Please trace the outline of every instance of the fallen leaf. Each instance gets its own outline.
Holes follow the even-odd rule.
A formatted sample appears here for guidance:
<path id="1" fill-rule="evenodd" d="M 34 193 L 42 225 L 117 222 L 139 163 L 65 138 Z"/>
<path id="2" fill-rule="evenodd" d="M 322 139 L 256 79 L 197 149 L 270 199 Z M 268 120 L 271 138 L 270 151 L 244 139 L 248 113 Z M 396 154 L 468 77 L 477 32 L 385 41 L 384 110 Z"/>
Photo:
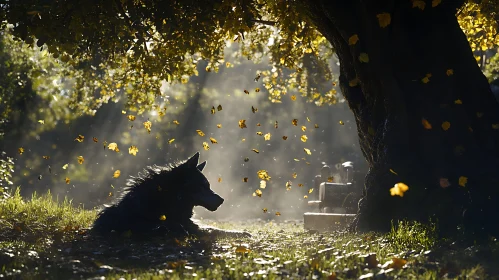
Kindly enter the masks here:
<path id="1" fill-rule="evenodd" d="M 71 178 L 67 177 L 65 179 L 66 184 L 70 184 L 70 179 Z"/>
<path id="2" fill-rule="evenodd" d="M 203 137 L 204 135 L 205 137 L 205 133 L 204 132 L 200 130 L 196 130 L 196 131 L 198 134 L 199 135 Z"/>
<path id="3" fill-rule="evenodd" d="M 264 139 L 265 141 L 269 141 L 271 138 L 271 133 L 268 133 L 264 135 Z"/>
<path id="4" fill-rule="evenodd" d="M 18 148 L 19 155 L 20 153 L 22 155 L 24 152 L 24 148 L 22 147 Z"/>
<path id="5" fill-rule="evenodd" d="M 78 135 L 77 139 L 76 137 L 74 141 L 76 141 L 80 143 L 84 141 L 84 136 L 82 135 Z"/>
<path id="6" fill-rule="evenodd" d="M 311 155 L 312 154 L 310 150 L 306 148 L 304 148 L 304 151 L 309 155 Z"/>
<path id="7" fill-rule="evenodd" d="M 108 149 L 113 150 L 117 152 L 119 151 L 118 146 L 116 143 L 111 143 L 108 145 Z"/>
<path id="8" fill-rule="evenodd" d="M 258 154 L 260 152 L 256 149 L 252 149 L 252 151 Z"/>
<path id="9" fill-rule="evenodd" d="M 271 177 L 269 176 L 267 171 L 265 170 L 259 170 L 257 173 L 258 177 L 263 180 L 266 180 L 267 181 L 271 179 Z"/>
<path id="10" fill-rule="evenodd" d="M 261 180 L 260 183 L 260 185 L 259 185 L 261 189 L 265 189 L 266 187 L 266 181 L 265 180 Z"/>
<path id="11" fill-rule="evenodd" d="M 115 178 L 118 178 L 119 177 L 121 173 L 120 170 L 116 170 L 113 174 L 114 179 Z"/>
<path id="12" fill-rule="evenodd" d="M 256 196 L 261 197 L 263 193 L 262 192 L 262 191 L 258 189 L 254 192 L 254 196 Z"/>
<path id="13" fill-rule="evenodd" d="M 292 122 L 292 123 L 295 127 L 296 125 L 297 127 L 298 121 L 297 119 L 293 119 Z"/>
<path id="14" fill-rule="evenodd" d="M 149 120 L 143 123 L 144 127 L 148 132 L 149 134 L 151 131 L 152 125 L 152 121 L 151 123 Z"/>
<path id="15" fill-rule="evenodd" d="M 202 144 L 205 151 L 206 149 L 206 151 L 210 149 L 210 148 L 207 142 L 203 142 Z"/>
<path id="16" fill-rule="evenodd" d="M 83 164 L 84 160 L 83 156 L 78 156 L 77 159 L 79 164 Z"/>
<path id="17" fill-rule="evenodd" d="M 216 124 L 217 128 L 221 128 L 222 126 L 222 124 L 217 124 L 217 126 Z"/>
<path id="18" fill-rule="evenodd" d="M 135 146 L 133 145 L 129 147 L 129 154 L 131 154 L 135 156 L 136 156 L 136 155 L 138 152 L 138 148 Z"/>
<path id="19" fill-rule="evenodd" d="M 136 118 L 137 117 L 133 115 L 129 115 L 127 116 L 129 121 L 134 121 Z"/>
<path id="20" fill-rule="evenodd" d="M 241 129 L 246 128 L 247 128 L 247 127 L 245 123 L 246 120 L 239 120 L 239 126 Z"/>

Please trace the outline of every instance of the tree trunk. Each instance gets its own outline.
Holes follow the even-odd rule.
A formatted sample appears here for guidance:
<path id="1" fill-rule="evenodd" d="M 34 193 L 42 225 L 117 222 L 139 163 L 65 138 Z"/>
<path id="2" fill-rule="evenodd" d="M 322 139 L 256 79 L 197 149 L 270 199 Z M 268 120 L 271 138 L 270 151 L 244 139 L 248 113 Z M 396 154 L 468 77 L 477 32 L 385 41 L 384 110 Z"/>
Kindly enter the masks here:
<path id="1" fill-rule="evenodd" d="M 370 166 L 366 179 L 363 197 L 359 203 L 359 211 L 354 224 L 357 230 L 388 230 L 392 221 L 406 219 L 427 222 L 430 218 L 437 222 L 442 233 L 454 233 L 460 224 L 470 233 L 498 232 L 497 217 L 499 213 L 498 199 L 499 181 L 499 105 L 494 98 L 487 81 L 477 65 L 467 40 L 460 27 L 455 16 L 459 1 L 443 1 L 435 7 L 428 0 L 424 9 L 412 7 L 412 1 L 343 1 L 317 0 L 306 3 L 310 19 L 334 47 L 340 60 L 340 86 L 356 119 L 361 148 Z M 400 182 L 406 183 L 410 187 L 403 197 L 390 196 L 390 188 Z M 390 24 L 385 27 L 380 26 L 378 14 L 390 13 Z M 349 38 L 355 34 L 360 39 L 354 44 L 349 45 Z M 362 53 L 367 54 L 368 61 L 359 59 Z"/>

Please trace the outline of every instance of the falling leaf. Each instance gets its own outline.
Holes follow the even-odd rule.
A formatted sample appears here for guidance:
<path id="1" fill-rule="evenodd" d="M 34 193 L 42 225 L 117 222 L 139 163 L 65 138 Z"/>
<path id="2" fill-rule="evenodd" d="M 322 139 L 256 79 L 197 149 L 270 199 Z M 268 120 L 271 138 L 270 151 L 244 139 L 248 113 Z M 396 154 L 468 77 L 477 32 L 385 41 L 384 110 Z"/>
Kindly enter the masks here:
<path id="1" fill-rule="evenodd" d="M 359 61 L 364 63 L 368 63 L 369 61 L 369 57 L 367 53 L 360 53 L 359 57 Z"/>
<path id="2" fill-rule="evenodd" d="M 295 171 L 292 175 L 292 177 L 296 179 L 297 178 L 297 174 Z"/>
<path id="3" fill-rule="evenodd" d="M 244 162 L 248 162 L 249 160 L 248 156 L 247 158 L 246 156 L 244 159 Z"/>
<path id="4" fill-rule="evenodd" d="M 461 105 L 462 103 L 463 102 L 459 99 L 458 99 L 453 102 L 456 104 Z"/>
<path id="5" fill-rule="evenodd" d="M 311 151 L 309 149 L 305 148 L 304 147 L 304 151 L 309 155 L 311 155 Z"/>
<path id="6" fill-rule="evenodd" d="M 204 150 L 209 150 L 210 148 L 207 142 L 204 142 L 202 143 Z"/>
<path id="7" fill-rule="evenodd" d="M 237 246 L 235 252 L 235 253 L 242 254 L 248 253 L 252 251 L 245 246 Z"/>
<path id="8" fill-rule="evenodd" d="M 304 133 L 306 130 L 306 126 L 301 126 L 301 129 Z"/>
<path id="9" fill-rule="evenodd" d="M 277 216 L 281 216 L 281 214 L 278 210 L 275 214 Z"/>
<path id="10" fill-rule="evenodd" d="M 344 123 L 341 119 L 339 122 L 340 125 L 344 125 Z"/>
<path id="11" fill-rule="evenodd" d="M 299 187 L 303 187 L 304 185 L 301 183 L 298 184 Z"/>
<path id="12" fill-rule="evenodd" d="M 259 131 L 255 133 L 258 134 L 256 135 L 262 136 L 263 134 L 264 133 Z"/>
<path id="13" fill-rule="evenodd" d="M 401 269 L 407 262 L 407 260 L 399 258 L 394 257 L 393 259 L 392 257 L 392 261 L 391 263 L 388 267 L 388 268 Z"/>
<path id="14" fill-rule="evenodd" d="M 334 177 L 333 176 L 329 176 L 327 179 L 328 182 L 332 183 L 334 181 Z"/>
<path id="15" fill-rule="evenodd" d="M 20 153 L 22 155 L 24 152 L 24 148 L 22 147 L 18 148 L 19 155 Z"/>
<path id="16" fill-rule="evenodd" d="M 79 164 L 83 164 L 84 160 L 83 156 L 78 156 L 77 159 Z"/>
<path id="17" fill-rule="evenodd" d="M 425 119 L 423 117 L 422 122 L 422 124 L 424 128 L 429 130 L 432 129 L 432 125 Z"/>
<path id="18" fill-rule="evenodd" d="M 179 125 L 179 124 L 178 120 L 173 120 L 173 123 L 177 125 Z"/>
<path id="19" fill-rule="evenodd" d="M 256 149 L 252 149 L 252 151 L 258 154 L 260 152 Z"/>
<path id="20" fill-rule="evenodd" d="M 413 0 L 412 7 L 414 8 L 418 8 L 422 10 L 424 10 L 426 4 L 424 0 Z"/>
<path id="21" fill-rule="evenodd" d="M 309 195 L 310 194 L 312 193 L 314 189 L 312 188 L 311 187 L 308 191 Z"/>
<path id="22" fill-rule="evenodd" d="M 239 126 L 241 129 L 246 128 L 247 128 L 247 127 L 245 123 L 246 120 L 239 120 Z"/>
<path id="23" fill-rule="evenodd" d="M 254 79 L 255 83 L 256 81 L 257 83 L 260 78 L 262 76 L 258 73 L 256 77 Z"/>
<path id="24" fill-rule="evenodd" d="M 317 124 L 314 125 L 315 128 L 319 128 L 319 125 Z"/>
<path id="25" fill-rule="evenodd" d="M 499 124 L 492 124 L 492 128 L 496 130 L 499 129 Z"/>
<path id="26" fill-rule="evenodd" d="M 44 120 L 38 120 L 38 123 L 43 124 L 45 123 Z"/>
<path id="27" fill-rule="evenodd" d="M 357 34 L 353 34 L 355 35 L 350 36 L 348 41 L 349 45 L 354 45 L 358 42 L 359 38 Z"/>
<path id="28" fill-rule="evenodd" d="M 285 185 L 287 191 L 291 190 L 292 182 L 291 181 L 287 181 Z"/>
<path id="29" fill-rule="evenodd" d="M 152 122 L 150 122 L 149 120 L 143 123 L 143 124 L 145 128 L 148 132 L 149 133 L 151 132 Z"/>
<path id="30" fill-rule="evenodd" d="M 265 189 L 266 187 L 266 181 L 265 180 L 261 180 L 259 185 L 261 189 Z"/>
<path id="31" fill-rule="evenodd" d="M 119 177 L 121 173 L 120 170 L 116 170 L 113 174 L 114 179 L 115 178 L 118 178 Z"/>
<path id="32" fill-rule="evenodd" d="M 161 215 L 159 218 L 160 221 L 165 221 L 166 219 L 166 215 Z"/>
<path id="33" fill-rule="evenodd" d="M 282 138 L 283 140 L 287 140 L 288 137 L 287 136 L 283 136 Z"/>
<path id="34" fill-rule="evenodd" d="M 168 144 L 172 144 L 175 140 L 175 138 L 173 138 L 169 140 L 168 143 Z"/>
<path id="35" fill-rule="evenodd" d="M 422 83 L 426 83 L 425 84 L 429 82 L 429 77 L 425 77 L 421 79 Z"/>
<path id="36" fill-rule="evenodd" d="M 396 175 L 398 175 L 393 169 L 389 169 L 390 172 Z"/>
<path id="37" fill-rule="evenodd" d="M 255 88 L 255 92 L 260 92 L 260 88 Z"/>
<path id="38" fill-rule="evenodd" d="M 217 126 L 216 124 L 217 128 L 221 128 L 222 126 L 222 124 L 217 124 Z"/>
<path id="39" fill-rule="evenodd" d="M 108 149 L 113 150 L 117 152 L 119 151 L 118 146 L 116 143 L 111 143 L 108 145 Z"/>
<path id="40" fill-rule="evenodd" d="M 450 122 L 446 121 L 442 123 L 442 128 L 445 132 L 446 131 L 450 128 Z"/>
<path id="41" fill-rule="evenodd" d="M 219 184 L 220 183 L 222 182 L 222 178 L 220 176 L 218 179 Z"/>
<path id="42" fill-rule="evenodd" d="M 447 69 L 446 71 L 446 75 L 449 76 L 453 75 L 453 69 Z"/>
<path id="43" fill-rule="evenodd" d="M 261 209 L 263 210 L 263 213 L 267 213 L 268 211 L 268 209 L 266 208 Z"/>
<path id="44" fill-rule="evenodd" d="M 205 133 L 200 130 L 196 130 L 196 132 L 197 132 L 199 136 L 205 136 Z"/>
<path id="45" fill-rule="evenodd" d="M 65 181 L 67 185 L 68 184 L 70 183 L 70 178 L 69 177 L 65 177 Z"/>
<path id="46" fill-rule="evenodd" d="M 354 87 L 358 85 L 360 81 L 358 78 L 358 77 L 355 78 L 349 81 L 349 85 L 350 87 Z"/>
<path id="47" fill-rule="evenodd" d="M 212 144 L 217 144 L 218 143 L 216 139 L 212 137 L 209 138 Z"/>
<path id="48" fill-rule="evenodd" d="M 296 95 L 293 94 L 291 97 L 292 102 L 293 101 L 296 101 Z"/>
<path id="49" fill-rule="evenodd" d="M 131 154 L 135 156 L 136 156 L 136 155 L 138 152 L 138 148 L 135 146 L 133 145 L 129 147 L 129 154 Z"/>
<path id="50" fill-rule="evenodd" d="M 292 123 L 295 127 L 296 125 L 297 127 L 298 121 L 297 119 L 293 119 L 292 122 Z"/>
<path id="51" fill-rule="evenodd" d="M 382 14 L 377 14 L 377 16 L 376 16 L 378 20 L 379 24 L 380 27 L 383 28 L 387 27 L 390 24 L 391 20 L 391 15 L 388 13 L 380 13 Z"/>
<path id="52" fill-rule="evenodd" d="M 218 105 L 217 107 L 217 111 L 221 111 L 222 109 L 222 105 Z"/>
<path id="53" fill-rule="evenodd" d="M 122 110 L 121 113 L 124 115 L 128 114 L 125 112 L 127 111 Z"/>
<path id="54" fill-rule="evenodd" d="M 257 195 L 255 196 L 261 197 L 263 193 L 262 192 L 262 191 L 258 189 L 253 193 Z"/>
<path id="55" fill-rule="evenodd" d="M 263 180 L 266 180 L 267 181 L 271 179 L 271 177 L 269 176 L 267 171 L 265 170 L 259 170 L 257 173 L 258 177 Z"/>
<path id="56" fill-rule="evenodd" d="M 271 138 L 271 133 L 268 133 L 264 135 L 264 139 L 265 141 L 269 141 Z"/>
<path id="57" fill-rule="evenodd" d="M 82 135 L 78 135 L 77 139 L 76 137 L 74 141 L 76 141 L 80 143 L 84 141 L 84 136 Z"/>
<path id="58" fill-rule="evenodd" d="M 244 183 L 248 182 L 248 177 L 244 177 L 243 180 L 243 182 L 246 182 Z"/>
<path id="59" fill-rule="evenodd" d="M 393 188 L 390 189 L 390 192 L 391 196 L 398 196 L 403 197 L 405 192 L 410 188 L 405 184 L 403 183 L 396 183 Z"/>
<path id="60" fill-rule="evenodd" d="M 249 95 L 249 91 L 248 90 L 244 90 L 244 94 L 245 93 Z"/>
<path id="61" fill-rule="evenodd" d="M 448 179 L 449 178 L 440 178 L 439 181 L 439 183 L 442 188 L 446 188 L 450 186 L 451 185 Z"/>
<path id="62" fill-rule="evenodd" d="M 262 125 L 259 123 L 257 123 L 256 126 L 259 127 Z"/>
<path id="63" fill-rule="evenodd" d="M 306 135 L 302 135 L 300 138 L 302 142 L 307 142 L 308 138 Z"/>
<path id="64" fill-rule="evenodd" d="M 68 164 L 64 164 L 62 167 L 62 169 L 66 170 L 68 168 Z"/>
<path id="65" fill-rule="evenodd" d="M 129 121 L 134 121 L 136 118 L 137 117 L 133 115 L 129 115 L 127 116 Z"/>
<path id="66" fill-rule="evenodd" d="M 460 176 L 462 177 L 459 177 L 459 184 L 460 186 L 465 187 L 467 183 L 468 179 L 468 178 L 464 176 Z"/>
<path id="67" fill-rule="evenodd" d="M 304 199 L 308 199 L 308 195 L 304 195 Z"/>
<path id="68" fill-rule="evenodd" d="M 98 141 L 99 140 L 95 137 L 92 138 L 93 142 L 97 143 Z"/>
<path id="69" fill-rule="evenodd" d="M 215 114 L 216 112 L 214 105 L 211 109 L 211 114 Z"/>
<path id="70" fill-rule="evenodd" d="M 432 0 L 432 7 L 435 7 L 441 3 L 441 0 Z"/>

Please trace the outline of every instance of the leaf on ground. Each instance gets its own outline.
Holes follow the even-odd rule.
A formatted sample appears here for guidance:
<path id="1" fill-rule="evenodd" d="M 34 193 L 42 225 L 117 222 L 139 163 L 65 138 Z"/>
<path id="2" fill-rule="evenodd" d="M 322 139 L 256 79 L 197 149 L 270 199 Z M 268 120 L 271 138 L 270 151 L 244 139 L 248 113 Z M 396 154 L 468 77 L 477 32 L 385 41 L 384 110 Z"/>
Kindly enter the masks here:
<path id="1" fill-rule="evenodd" d="M 80 143 L 84 141 L 84 136 L 82 135 L 78 135 L 77 139 L 76 137 L 74 141 L 76 141 Z"/>
<path id="2" fill-rule="evenodd" d="M 119 149 L 117 144 L 113 142 L 114 143 L 110 143 L 108 146 L 108 149 L 113 150 L 117 152 L 119 152 Z"/>
<path id="3" fill-rule="evenodd" d="M 129 147 L 129 154 L 131 154 L 135 156 L 137 155 L 135 154 L 137 154 L 139 150 L 138 149 L 135 145 L 133 145 Z"/>
<path id="4" fill-rule="evenodd" d="M 210 148 L 207 142 L 203 142 L 202 145 L 203 145 L 203 149 L 207 151 L 207 150 L 211 149 Z"/>
<path id="5" fill-rule="evenodd" d="M 265 141 L 269 141 L 271 138 L 271 133 L 268 133 L 264 135 L 264 139 Z"/>
<path id="6" fill-rule="evenodd" d="M 212 137 L 209 138 L 212 144 L 217 144 L 218 143 L 216 139 Z"/>
<path id="7" fill-rule="evenodd" d="M 253 194 L 253 196 L 256 196 L 261 197 L 263 193 L 262 192 L 260 189 L 257 189 Z"/>
<path id="8" fill-rule="evenodd" d="M 77 159 L 79 164 L 83 164 L 84 160 L 83 156 L 78 156 Z"/>
<path id="9" fill-rule="evenodd" d="M 118 178 L 120 176 L 121 172 L 120 170 L 116 170 L 113 174 L 114 179 L 115 178 Z"/>
<path id="10" fill-rule="evenodd" d="M 198 135 L 203 137 L 204 135 L 205 137 L 205 133 L 204 132 L 200 130 L 196 130 L 196 131 L 198 134 Z"/>
<path id="11" fill-rule="evenodd" d="M 261 180 L 260 183 L 260 187 L 261 189 L 265 189 L 266 187 L 266 181 L 265 180 Z"/>
<path id="12" fill-rule="evenodd" d="M 309 155 L 311 155 L 312 154 L 310 150 L 311 149 L 304 148 L 305 153 Z"/>
<path id="13" fill-rule="evenodd" d="M 298 122 L 298 119 L 293 119 L 292 122 L 293 125 L 296 126 L 297 126 Z"/>
<path id="14" fill-rule="evenodd" d="M 389 169 L 390 172 L 396 175 L 398 175 L 393 169 Z"/>
<path id="15" fill-rule="evenodd" d="M 245 121 L 247 120 L 242 119 L 244 120 L 239 120 L 239 126 L 241 129 L 246 128 L 247 128 Z"/>
<path id="16" fill-rule="evenodd" d="M 152 124 L 152 122 L 148 120 L 149 121 L 147 121 L 143 123 L 144 127 L 148 132 L 149 133 L 151 132 Z"/>
<path id="17" fill-rule="evenodd" d="M 266 170 L 259 170 L 257 173 L 258 177 L 263 180 L 266 180 L 267 181 L 271 179 L 271 178 Z"/>

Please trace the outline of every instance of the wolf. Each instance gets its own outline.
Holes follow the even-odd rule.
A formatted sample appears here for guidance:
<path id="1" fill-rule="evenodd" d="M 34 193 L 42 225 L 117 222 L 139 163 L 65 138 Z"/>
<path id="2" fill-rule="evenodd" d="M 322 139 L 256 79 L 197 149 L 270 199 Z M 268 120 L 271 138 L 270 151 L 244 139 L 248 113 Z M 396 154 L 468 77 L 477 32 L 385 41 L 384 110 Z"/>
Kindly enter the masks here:
<path id="1" fill-rule="evenodd" d="M 202 172 L 206 165 L 206 160 L 198 165 L 200 153 L 196 152 L 193 156 L 183 162 L 162 166 L 149 166 L 137 177 L 133 177 L 129 180 L 123 196 L 112 205 L 106 205 L 98 214 L 97 218 L 90 229 L 90 233 L 105 235 L 112 233 L 122 234 L 127 233 L 143 235 L 154 234 L 168 234 L 178 236 L 194 235 L 201 237 L 208 235 L 212 237 L 221 236 L 244 237 L 251 237 L 249 233 L 241 231 L 230 231 L 199 225 L 192 221 L 193 210 L 194 206 L 201 206 L 210 211 L 216 211 L 225 200 L 212 190 L 209 182 Z"/>

